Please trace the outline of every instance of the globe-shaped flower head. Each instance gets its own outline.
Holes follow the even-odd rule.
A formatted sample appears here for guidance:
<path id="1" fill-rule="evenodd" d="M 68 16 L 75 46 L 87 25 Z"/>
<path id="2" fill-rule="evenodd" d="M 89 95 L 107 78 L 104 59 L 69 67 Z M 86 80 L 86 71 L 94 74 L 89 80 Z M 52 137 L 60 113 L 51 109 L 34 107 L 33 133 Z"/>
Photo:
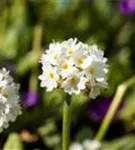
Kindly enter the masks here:
<path id="1" fill-rule="evenodd" d="M 19 85 L 15 83 L 14 82 L 12 77 L 10 76 L 8 71 L 4 68 L 1 70 L 0 71 L 0 132 L 4 130 L 3 129 L 8 127 L 9 126 L 9 122 L 11 121 L 15 121 L 17 116 L 22 113 L 21 112 L 19 101 L 20 99 L 18 92 L 19 88 Z"/>
<path id="2" fill-rule="evenodd" d="M 104 54 L 96 45 L 92 45 L 90 46 L 81 42 L 77 42 L 77 39 L 70 39 L 61 43 L 52 43 L 49 45 L 49 49 L 46 50 L 44 55 L 43 53 L 41 59 L 42 67 L 42 71 L 43 69 L 42 75 L 38 76 L 41 81 L 41 87 L 46 87 L 47 91 L 51 91 L 56 88 L 63 88 L 65 92 L 69 94 L 70 95 L 74 94 L 78 94 L 83 91 L 89 95 L 89 97 L 94 98 L 98 95 L 100 94 L 100 89 L 102 88 L 106 88 L 107 86 L 106 78 L 106 74 L 108 70 L 107 63 L 106 65 L 107 60 L 104 56 Z"/>

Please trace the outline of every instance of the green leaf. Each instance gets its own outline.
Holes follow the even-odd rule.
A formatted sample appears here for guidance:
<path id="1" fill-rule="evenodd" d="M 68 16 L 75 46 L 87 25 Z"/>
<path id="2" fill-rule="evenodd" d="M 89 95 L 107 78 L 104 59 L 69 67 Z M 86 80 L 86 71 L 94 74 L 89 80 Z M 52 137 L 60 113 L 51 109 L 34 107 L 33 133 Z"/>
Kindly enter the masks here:
<path id="1" fill-rule="evenodd" d="M 129 135 L 125 136 L 121 138 L 116 139 L 110 142 L 106 142 L 102 144 L 101 148 L 98 150 L 134 150 L 135 148 L 135 144 L 134 140 L 135 142 L 135 137 L 132 135 Z"/>
<path id="2" fill-rule="evenodd" d="M 30 52 L 28 53 L 23 57 L 21 58 L 17 64 L 16 69 L 17 74 L 23 75 L 24 74 L 32 68 L 35 67 L 35 66 L 38 62 L 37 56 L 33 56 L 33 53 Z"/>
<path id="3" fill-rule="evenodd" d="M 10 149 L 15 150 L 23 150 L 23 145 L 20 139 L 18 134 L 16 133 L 11 133 L 8 138 L 4 146 L 3 150 L 12 150 Z"/>

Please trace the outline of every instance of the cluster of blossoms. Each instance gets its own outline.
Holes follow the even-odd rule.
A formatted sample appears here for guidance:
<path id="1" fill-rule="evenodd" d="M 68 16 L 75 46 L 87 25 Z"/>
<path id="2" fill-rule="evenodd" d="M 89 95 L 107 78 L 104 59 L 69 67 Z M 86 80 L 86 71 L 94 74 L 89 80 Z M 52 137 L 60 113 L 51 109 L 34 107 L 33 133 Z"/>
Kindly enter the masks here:
<path id="1" fill-rule="evenodd" d="M 4 128 L 7 128 L 9 124 L 10 121 L 15 121 L 17 116 L 21 113 L 21 111 L 19 101 L 20 98 L 18 93 L 19 87 L 19 85 L 15 83 L 14 82 L 12 77 L 10 76 L 8 71 L 4 68 L 1 70 L 0 71 L 0 132 L 2 132 Z"/>
<path id="2" fill-rule="evenodd" d="M 70 95 L 74 94 L 78 94 L 82 91 L 86 92 L 89 96 L 89 97 L 94 98 L 98 95 L 100 94 L 100 89 L 102 88 L 106 88 L 107 86 L 106 78 L 106 74 L 108 71 L 106 61 L 107 63 L 107 58 L 104 57 L 104 55 L 103 51 L 99 50 L 97 46 L 96 45 L 92 45 L 90 46 L 81 42 L 77 42 L 77 39 L 70 39 L 61 43 L 51 43 L 48 50 L 46 50 L 45 54 L 42 55 L 41 60 L 43 73 L 38 77 L 41 81 L 41 87 L 46 87 L 47 91 L 51 91 L 55 88 L 63 88 L 65 92 L 69 94 Z"/>
<path id="3" fill-rule="evenodd" d="M 91 140 L 85 139 L 87 140 L 85 140 L 81 143 L 75 143 L 71 144 L 70 149 L 71 150 L 97 150 L 101 147 L 101 143 L 97 141 Z"/>

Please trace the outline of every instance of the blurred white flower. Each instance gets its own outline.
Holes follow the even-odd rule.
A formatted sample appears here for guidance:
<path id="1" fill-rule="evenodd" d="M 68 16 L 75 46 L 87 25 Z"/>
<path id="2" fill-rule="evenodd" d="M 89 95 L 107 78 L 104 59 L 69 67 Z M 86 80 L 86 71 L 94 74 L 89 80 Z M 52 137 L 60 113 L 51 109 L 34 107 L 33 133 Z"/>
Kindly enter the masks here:
<path id="1" fill-rule="evenodd" d="M 78 143 L 76 142 L 71 144 L 70 149 L 68 150 L 97 150 L 101 147 L 101 143 L 97 141 L 93 140 L 86 139 L 86 141 L 85 139 L 82 143 Z"/>
<path id="2" fill-rule="evenodd" d="M 100 93 L 100 88 L 96 86 L 94 87 L 92 87 L 90 93 L 89 92 L 89 97 L 93 98 L 94 100 Z"/>
<path id="3" fill-rule="evenodd" d="M 104 57 L 104 53 L 95 45 L 90 46 L 81 42 L 77 42 L 77 39 L 70 39 L 61 43 L 52 43 L 49 45 L 49 49 L 41 56 L 41 60 L 43 73 L 38 77 L 41 81 L 41 87 L 46 87 L 47 91 L 51 91 L 55 88 L 63 88 L 65 92 L 71 95 L 74 94 L 78 94 L 81 92 L 86 90 L 88 95 L 92 98 L 96 98 L 100 93 L 100 89 L 102 88 L 106 88 L 107 86 L 106 75 L 108 71 L 108 67 L 106 63 L 108 59 Z"/>
<path id="4" fill-rule="evenodd" d="M 94 140 L 90 140 L 86 139 L 85 141 L 84 139 L 82 146 L 83 144 L 84 150 L 96 150 L 100 148 L 101 144 L 100 142 Z"/>
<path id="5" fill-rule="evenodd" d="M 15 83 L 14 84 L 13 78 L 10 76 L 8 71 L 4 68 L 1 70 L 0 71 L 0 132 L 2 132 L 4 128 L 7 128 L 9 124 L 10 121 L 15 121 L 18 115 L 21 114 L 20 100 L 19 93 L 18 95 L 19 85 Z"/>
<path id="6" fill-rule="evenodd" d="M 69 150 L 83 150 L 83 146 L 81 144 L 77 143 L 73 143 L 70 147 Z"/>

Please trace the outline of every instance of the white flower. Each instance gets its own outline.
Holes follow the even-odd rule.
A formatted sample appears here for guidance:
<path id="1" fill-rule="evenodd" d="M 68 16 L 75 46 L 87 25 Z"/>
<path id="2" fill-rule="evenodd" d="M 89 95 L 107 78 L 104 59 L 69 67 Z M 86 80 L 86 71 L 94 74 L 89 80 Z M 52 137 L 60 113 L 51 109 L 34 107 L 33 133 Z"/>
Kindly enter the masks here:
<path id="1" fill-rule="evenodd" d="M 98 81 L 99 79 L 99 81 L 103 79 L 104 79 L 105 75 L 105 72 L 106 66 L 103 62 L 99 61 L 95 58 L 96 59 L 92 59 L 90 58 L 86 69 L 85 70 L 86 74 L 88 78 L 91 77 L 89 78 L 94 79 Z"/>
<path id="2" fill-rule="evenodd" d="M 104 57 L 104 52 L 99 49 L 98 49 L 97 45 L 92 45 L 90 46 L 89 47 L 88 51 L 89 55 L 92 55 L 97 57 L 97 58 L 105 62 L 108 60 Z"/>
<path id="3" fill-rule="evenodd" d="M 47 91 L 51 91 L 55 88 L 57 87 L 57 82 L 59 78 L 59 76 L 58 76 L 56 67 L 51 67 L 53 66 L 50 65 L 46 66 L 46 68 L 43 68 L 43 74 L 39 76 L 39 78 L 41 81 L 41 87 L 46 87 L 47 89 Z"/>
<path id="4" fill-rule="evenodd" d="M 86 52 L 81 49 L 79 49 L 79 50 L 75 52 L 73 56 L 73 60 L 76 66 L 83 69 L 87 67 L 88 63 L 89 62 L 87 53 L 84 53 Z"/>
<path id="5" fill-rule="evenodd" d="M 62 78 L 66 78 L 67 77 L 71 74 L 72 74 L 72 71 L 73 73 L 76 69 L 77 68 L 73 66 L 73 62 L 69 60 L 63 60 L 61 61 L 59 67 L 60 65 L 60 73 L 62 77 Z"/>
<path id="6" fill-rule="evenodd" d="M 73 143 L 70 147 L 69 150 L 83 150 L 83 146 L 81 144 L 77 143 Z"/>
<path id="7" fill-rule="evenodd" d="M 101 147 L 101 143 L 97 141 L 93 140 L 86 139 L 81 143 L 76 142 L 72 144 L 71 145 L 69 150 L 97 150 Z"/>
<path id="8" fill-rule="evenodd" d="M 47 61 L 51 63 L 49 64 L 56 65 L 57 65 L 60 59 L 61 55 L 61 47 L 60 43 L 54 43 L 50 44 L 49 48 L 46 53 L 48 54 L 44 55 L 44 61 Z"/>
<path id="9" fill-rule="evenodd" d="M 80 75 L 77 71 L 75 72 L 71 75 L 72 76 L 67 77 L 67 79 L 63 81 L 62 86 L 63 89 L 64 87 L 64 91 L 70 95 L 74 94 L 72 93 L 79 94 L 80 92 L 80 91 L 85 89 L 85 85 L 87 81 L 87 79 L 85 77 L 81 76 Z"/>
<path id="10" fill-rule="evenodd" d="M 51 91 L 55 88 L 63 88 L 65 92 L 71 95 L 72 94 L 78 94 L 81 92 L 86 90 L 85 94 L 86 93 L 92 98 L 96 98 L 100 93 L 100 89 L 102 88 L 106 88 L 107 86 L 106 75 L 108 71 L 108 67 L 106 64 L 107 60 L 108 59 L 104 57 L 104 53 L 95 45 L 90 46 L 81 42 L 77 42 L 77 39 L 70 39 L 61 43 L 52 43 L 49 45 L 49 49 L 41 56 L 41 60 L 43 73 L 38 77 L 41 81 L 41 87 L 46 87 L 47 91 Z"/>
<path id="11" fill-rule="evenodd" d="M 108 86 L 108 84 L 105 79 L 103 79 L 101 80 L 97 82 L 98 81 L 92 81 L 94 82 L 90 81 L 92 82 L 91 86 L 91 90 L 89 94 L 89 97 L 95 99 L 100 93 L 101 88 L 107 88 Z"/>
<path id="12" fill-rule="evenodd" d="M 94 87 L 92 87 L 90 93 L 89 92 L 89 97 L 95 99 L 100 93 L 100 88 L 96 86 Z"/>
<path id="13" fill-rule="evenodd" d="M 84 150 L 96 150 L 100 148 L 101 144 L 100 142 L 92 140 L 87 140 L 87 139 L 83 141 L 83 144 Z"/>
<path id="14" fill-rule="evenodd" d="M 13 78 L 10 76 L 8 71 L 4 68 L 1 70 L 0 71 L 0 132 L 2 132 L 4 128 L 7 128 L 9 124 L 10 121 L 15 121 L 17 116 L 20 114 L 21 114 L 21 110 L 19 102 L 20 100 L 19 93 L 18 95 L 19 85 L 15 83 L 14 84 Z"/>
<path id="15" fill-rule="evenodd" d="M 70 38 L 69 40 L 63 42 L 62 45 L 62 51 L 63 55 L 71 57 L 76 51 L 77 50 L 79 45 L 77 44 L 75 43 L 77 43 L 77 39 L 76 38 L 74 39 Z"/>

